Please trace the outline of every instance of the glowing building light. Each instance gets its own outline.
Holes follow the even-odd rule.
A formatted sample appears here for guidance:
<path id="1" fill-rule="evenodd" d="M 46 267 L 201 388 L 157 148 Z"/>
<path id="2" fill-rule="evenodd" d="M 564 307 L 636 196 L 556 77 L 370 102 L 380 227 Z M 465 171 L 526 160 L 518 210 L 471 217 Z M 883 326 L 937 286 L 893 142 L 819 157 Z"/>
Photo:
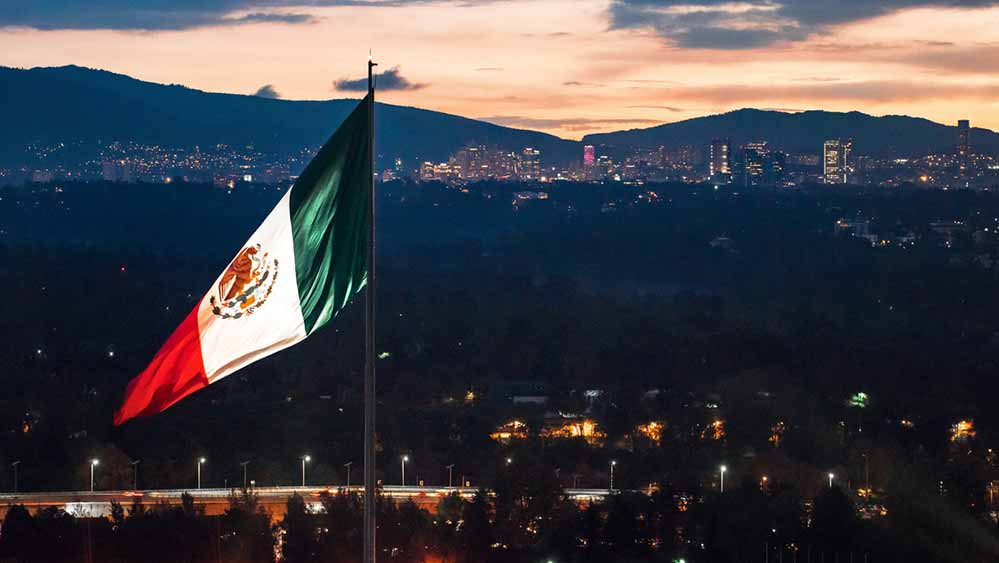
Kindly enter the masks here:
<path id="1" fill-rule="evenodd" d="M 785 425 L 783 421 L 779 421 L 772 426 L 771 427 L 771 434 L 768 439 L 768 442 L 772 444 L 775 448 L 779 448 L 781 442 L 786 429 Z"/>
<path id="2" fill-rule="evenodd" d="M 701 433 L 701 440 L 713 440 L 717 441 L 723 439 L 726 435 L 725 422 L 719 419 L 714 421 L 707 425 Z"/>
<path id="3" fill-rule="evenodd" d="M 502 442 L 508 442 L 515 439 L 520 440 L 527 438 L 527 427 L 524 422 L 517 420 L 512 420 L 500 426 L 494 432 L 489 435 L 491 439 Z"/>
<path id="4" fill-rule="evenodd" d="M 847 402 L 848 406 L 862 408 L 866 408 L 869 403 L 869 396 L 864 392 L 858 392 L 850 397 Z"/>
<path id="5" fill-rule="evenodd" d="M 661 443 L 662 435 L 665 426 L 662 422 L 656 421 L 651 421 L 647 423 L 636 426 L 636 432 L 658 445 Z"/>
<path id="6" fill-rule="evenodd" d="M 974 427 L 974 424 L 972 420 L 961 420 L 951 426 L 951 435 L 950 440 L 953 442 L 966 442 L 968 439 L 976 436 L 977 432 Z"/>
<path id="7" fill-rule="evenodd" d="M 606 438 L 606 434 L 593 419 L 584 419 L 577 421 L 564 421 L 560 424 L 547 426 L 541 430 L 540 435 L 544 439 L 560 439 L 583 438 L 591 445 L 599 445 Z"/>

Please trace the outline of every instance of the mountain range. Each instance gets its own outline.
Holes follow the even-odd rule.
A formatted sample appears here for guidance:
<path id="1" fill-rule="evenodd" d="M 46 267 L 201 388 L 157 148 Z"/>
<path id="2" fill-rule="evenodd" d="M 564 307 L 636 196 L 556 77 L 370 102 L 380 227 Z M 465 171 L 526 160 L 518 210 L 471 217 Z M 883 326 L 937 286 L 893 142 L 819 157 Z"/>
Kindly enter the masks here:
<path id="1" fill-rule="evenodd" d="M 237 147 L 251 145 L 260 151 L 284 154 L 295 153 L 303 148 L 320 146 L 356 104 L 358 100 L 294 101 L 246 95 L 209 93 L 177 85 L 156 84 L 105 71 L 72 66 L 24 69 L 0 68 L 0 162 L 10 162 L 11 153 L 22 154 L 26 143 L 50 144 L 71 141 L 132 141 L 144 144 L 177 147 L 228 145 Z M 383 161 L 399 156 L 410 159 L 443 160 L 456 149 L 472 142 L 518 149 L 531 146 L 559 162 L 578 154 L 577 143 L 539 132 L 515 129 L 435 111 L 379 103 L 376 112 L 376 149 Z"/>
<path id="2" fill-rule="evenodd" d="M 686 145 L 706 146 L 715 138 L 728 138 L 735 147 L 748 142 L 764 140 L 776 148 L 792 153 L 805 154 L 819 154 L 824 139 L 853 138 L 855 153 L 876 156 L 909 155 L 952 151 L 958 140 L 957 127 L 940 124 L 926 119 L 894 115 L 878 117 L 855 111 L 851 112 L 806 111 L 794 113 L 753 109 L 742 109 L 727 113 L 697 118 L 647 128 L 588 135 L 583 139 L 584 144 L 649 147 Z M 999 134 L 987 129 L 975 128 L 970 131 L 970 143 L 975 150 L 991 154 L 999 153 Z"/>
<path id="3" fill-rule="evenodd" d="M 320 145 L 354 106 L 358 100 L 295 101 L 234 94 L 210 93 L 178 85 L 157 84 L 102 70 L 65 66 L 25 69 L 0 67 L 0 163 L 21 164 L 28 144 L 136 142 L 141 144 L 180 147 L 225 145 L 252 146 L 266 153 L 289 154 Z M 512 128 L 435 111 L 379 103 L 376 115 L 377 151 L 382 165 L 398 155 L 410 162 L 444 160 L 457 149 L 472 143 L 494 145 L 514 150 L 529 146 L 540 149 L 545 164 L 563 164 L 581 159 L 583 144 L 650 147 L 687 145 L 705 147 L 714 138 L 729 138 L 735 147 L 749 141 L 765 140 L 786 152 L 818 154 L 825 139 L 852 137 L 856 153 L 881 156 L 917 154 L 952 149 L 957 139 L 957 128 L 910 116 L 873 116 L 858 112 L 807 111 L 795 113 L 746 109 L 640 129 L 588 135 L 580 141 L 565 140 L 546 133 Z M 971 144 L 977 151 L 999 154 L 999 133 L 977 127 L 971 131 Z"/>

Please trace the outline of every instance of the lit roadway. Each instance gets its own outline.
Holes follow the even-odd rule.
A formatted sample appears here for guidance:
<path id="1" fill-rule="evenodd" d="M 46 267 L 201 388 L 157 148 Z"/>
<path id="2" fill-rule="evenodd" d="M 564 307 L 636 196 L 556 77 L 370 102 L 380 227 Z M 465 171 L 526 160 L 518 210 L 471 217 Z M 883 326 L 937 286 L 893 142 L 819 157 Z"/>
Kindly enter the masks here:
<path id="1" fill-rule="evenodd" d="M 206 515 L 222 514 L 229 506 L 229 499 L 232 494 L 240 494 L 242 489 L 214 488 L 191 489 L 142 490 L 136 491 L 74 491 L 19 493 L 0 493 L 0 518 L 13 505 L 22 505 L 33 512 L 38 509 L 53 507 L 60 508 L 79 517 L 109 515 L 112 501 L 117 502 L 127 509 L 137 500 L 148 507 L 158 504 L 180 505 L 182 495 L 189 494 L 194 500 L 196 505 L 204 505 Z M 286 499 L 296 493 L 305 499 L 309 509 L 314 511 L 319 508 L 320 495 L 325 492 L 337 494 L 343 491 L 342 487 L 290 487 L 254 487 L 249 490 L 257 496 L 258 503 L 266 508 L 271 515 L 276 517 L 284 515 Z M 466 499 L 471 499 L 478 489 L 471 487 L 443 487 L 386 485 L 381 487 L 381 494 L 397 501 L 413 500 L 417 505 L 431 512 L 435 512 L 438 502 L 450 493 L 456 492 Z M 564 489 L 568 498 L 582 504 L 602 501 L 613 492 L 607 489 Z M 364 486 L 350 486 L 350 492 L 363 494 Z"/>

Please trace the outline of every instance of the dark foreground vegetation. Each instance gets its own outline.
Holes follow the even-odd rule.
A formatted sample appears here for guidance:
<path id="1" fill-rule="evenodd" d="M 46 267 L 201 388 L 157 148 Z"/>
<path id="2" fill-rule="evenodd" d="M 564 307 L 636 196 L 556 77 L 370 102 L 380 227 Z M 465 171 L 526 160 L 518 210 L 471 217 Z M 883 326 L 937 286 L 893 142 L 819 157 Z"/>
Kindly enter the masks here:
<path id="1" fill-rule="evenodd" d="M 469 561 L 623 560 L 758 561 L 774 557 L 883 561 L 990 561 L 998 557 L 999 412 L 990 407 L 997 395 L 999 196 L 989 193 L 811 188 L 791 192 L 720 190 L 688 186 L 476 185 L 464 192 L 431 185 L 382 185 L 379 333 L 379 479 L 398 484 L 401 456 L 408 454 L 407 483 L 447 484 L 450 463 L 456 480 L 489 490 L 490 497 L 431 516 L 400 506 L 396 557 L 450 556 Z M 91 458 L 100 458 L 97 488 L 131 489 L 137 459 L 139 488 L 193 487 L 199 457 L 206 486 L 239 486 L 246 470 L 259 485 L 297 484 L 302 454 L 310 454 L 309 483 L 342 486 L 348 461 L 360 476 L 362 307 L 354 307 L 301 346 L 266 359 L 156 417 L 114 429 L 109 422 L 127 381 L 140 370 L 279 196 L 277 190 L 248 187 L 228 193 L 204 185 L 36 185 L 0 191 L 0 278 L 5 312 L 0 321 L 0 362 L 6 390 L 0 402 L 0 485 L 12 490 L 16 460 L 20 491 L 88 488 Z M 31 516 L 40 537 L 72 537 L 91 526 L 96 553 L 118 544 L 123 524 L 77 522 L 50 512 Z M 322 514 L 304 517 L 309 554 L 354 541 L 349 517 L 327 526 Z M 608 487 L 612 460 L 616 488 L 630 492 L 593 509 L 566 505 L 558 492 L 565 487 Z M 192 506 L 184 513 L 147 506 L 148 517 L 207 523 Z M 868 221 L 875 244 L 836 224 Z M 514 192 L 547 190 L 549 199 L 517 199 Z M 720 466 L 727 467 L 722 495 Z"/>
<path id="2" fill-rule="evenodd" d="M 377 510 L 380 560 L 404 563 L 433 562 L 558 562 L 719 561 L 757 561 L 768 556 L 821 560 L 926 561 L 921 548 L 881 527 L 860 521 L 849 498 L 838 487 L 821 492 L 807 516 L 801 512 L 800 501 L 791 490 L 764 492 L 748 482 L 725 497 L 715 496 L 688 510 L 677 511 L 676 491 L 618 494 L 605 503 L 581 506 L 562 497 L 551 479 L 518 479 L 507 476 L 498 481 L 494 495 L 481 490 L 468 502 L 455 494 L 442 498 L 434 515 L 408 501 L 398 505 L 379 496 Z M 229 508 L 221 516 L 207 516 L 189 495 L 180 506 L 134 504 L 127 508 L 113 502 L 110 517 L 79 519 L 52 508 L 31 514 L 21 506 L 12 507 L 5 518 L 0 543 L 0 560 L 33 563 L 76 561 L 155 563 L 235 562 L 256 563 L 356 562 L 362 552 L 361 497 L 341 492 L 306 500 L 296 494 L 288 499 L 284 516 L 274 519 L 258 505 L 252 493 L 232 493 Z M 940 548 L 970 553 L 954 544 Z M 705 541 L 691 545 L 688 534 Z"/>

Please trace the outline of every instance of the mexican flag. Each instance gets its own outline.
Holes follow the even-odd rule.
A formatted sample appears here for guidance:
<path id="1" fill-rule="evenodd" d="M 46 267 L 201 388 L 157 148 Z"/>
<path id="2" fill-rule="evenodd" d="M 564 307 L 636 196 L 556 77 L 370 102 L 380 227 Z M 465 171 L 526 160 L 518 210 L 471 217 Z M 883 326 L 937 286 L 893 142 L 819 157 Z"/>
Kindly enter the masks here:
<path id="1" fill-rule="evenodd" d="M 302 341 L 336 316 L 366 283 L 368 267 L 367 249 L 373 166 L 370 156 L 371 131 L 369 123 L 372 104 L 368 96 L 351 113 L 306 168 L 304 172 L 238 252 L 197 305 L 178 326 L 146 368 L 128 384 L 123 405 L 114 415 L 115 426 L 137 417 L 158 414 L 185 397 L 262 358 Z"/>

